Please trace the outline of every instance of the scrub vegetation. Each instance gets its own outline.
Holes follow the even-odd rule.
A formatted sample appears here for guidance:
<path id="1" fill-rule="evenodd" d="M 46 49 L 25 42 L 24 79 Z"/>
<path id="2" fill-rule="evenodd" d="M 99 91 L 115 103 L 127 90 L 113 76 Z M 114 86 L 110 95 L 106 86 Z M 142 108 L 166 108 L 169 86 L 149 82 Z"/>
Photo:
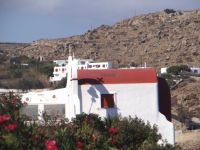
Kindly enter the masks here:
<path id="1" fill-rule="evenodd" d="M 38 60 L 31 58 L 26 57 L 28 56 L 23 55 L 22 56 L 16 57 L 11 58 L 7 64 L 8 65 L 0 65 L 0 88 L 20 89 L 25 90 L 34 89 L 38 89 L 48 87 L 49 85 L 48 81 L 50 76 L 52 75 L 53 71 L 54 64 L 52 62 L 48 61 L 42 62 Z"/>

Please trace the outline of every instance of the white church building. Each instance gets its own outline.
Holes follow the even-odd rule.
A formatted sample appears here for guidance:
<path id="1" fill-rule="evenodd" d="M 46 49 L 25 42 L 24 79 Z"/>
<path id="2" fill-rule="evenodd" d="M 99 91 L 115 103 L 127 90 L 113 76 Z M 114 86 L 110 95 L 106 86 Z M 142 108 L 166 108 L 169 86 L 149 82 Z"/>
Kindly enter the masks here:
<path id="1" fill-rule="evenodd" d="M 169 142 L 167 143 L 174 144 L 174 127 L 171 121 L 171 107 L 170 92 L 166 82 L 162 79 L 158 78 L 155 69 L 151 68 L 118 69 L 98 69 L 84 70 L 78 69 L 78 60 L 74 59 L 71 55 L 68 58 L 68 66 L 67 83 L 66 88 L 46 91 L 42 92 L 31 92 L 23 95 L 22 100 L 28 102 L 28 106 L 23 111 L 27 114 L 33 117 L 37 117 L 39 113 L 39 119 L 43 119 L 41 114 L 45 111 L 51 115 L 57 114 L 58 116 L 65 117 L 70 119 L 83 112 L 86 113 L 95 113 L 102 117 L 111 117 L 119 115 L 123 117 L 131 116 L 133 117 L 137 116 L 145 121 L 149 121 L 152 125 L 155 124 L 158 126 L 159 133 L 161 133 L 163 139 Z"/>

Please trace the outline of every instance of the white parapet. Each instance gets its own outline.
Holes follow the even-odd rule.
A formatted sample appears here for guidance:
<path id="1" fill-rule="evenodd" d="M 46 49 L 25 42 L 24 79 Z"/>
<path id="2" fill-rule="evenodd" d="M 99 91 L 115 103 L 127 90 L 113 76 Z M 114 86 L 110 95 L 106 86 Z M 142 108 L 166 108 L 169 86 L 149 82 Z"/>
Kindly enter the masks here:
<path id="1" fill-rule="evenodd" d="M 175 140 L 174 127 L 173 123 L 167 120 L 165 116 L 163 114 L 159 113 L 157 123 L 156 123 L 158 126 L 158 132 L 161 133 L 162 137 L 162 139 L 168 141 L 166 142 L 173 145 L 175 144 Z"/>

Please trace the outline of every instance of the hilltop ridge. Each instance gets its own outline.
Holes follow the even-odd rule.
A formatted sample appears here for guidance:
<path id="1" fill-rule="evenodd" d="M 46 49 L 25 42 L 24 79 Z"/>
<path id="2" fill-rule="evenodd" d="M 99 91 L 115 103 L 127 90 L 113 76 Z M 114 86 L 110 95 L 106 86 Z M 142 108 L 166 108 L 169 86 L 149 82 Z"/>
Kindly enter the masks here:
<path id="1" fill-rule="evenodd" d="M 200 48 L 200 10 L 194 10 L 192 11 L 180 11 L 168 12 L 164 11 L 137 16 L 124 20 L 113 25 L 112 26 L 104 25 L 92 30 L 88 30 L 85 34 L 66 38 L 55 39 L 47 40 L 49 39 L 38 40 L 33 42 L 26 46 L 16 49 L 9 49 L 14 53 L 19 55 L 24 54 L 30 57 L 36 57 L 41 56 L 48 60 L 59 59 L 64 59 L 68 53 L 65 44 L 73 43 L 74 47 L 75 57 L 90 58 L 100 61 L 112 61 L 115 67 L 119 67 L 121 65 L 127 65 L 129 64 L 140 65 L 146 62 L 148 66 L 159 67 L 167 66 L 175 64 L 188 64 L 192 66 L 199 66 L 200 54 L 199 50 Z M 0 50 L 2 47 L 0 43 Z"/>

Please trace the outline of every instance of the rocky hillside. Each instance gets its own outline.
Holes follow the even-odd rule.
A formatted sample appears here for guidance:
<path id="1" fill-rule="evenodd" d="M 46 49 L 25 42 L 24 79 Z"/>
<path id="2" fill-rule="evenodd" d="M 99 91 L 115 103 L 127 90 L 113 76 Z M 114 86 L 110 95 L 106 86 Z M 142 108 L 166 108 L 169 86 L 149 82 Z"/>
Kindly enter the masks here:
<path id="1" fill-rule="evenodd" d="M 103 25 L 95 29 L 87 31 L 86 33 L 82 35 L 63 38 L 50 40 L 46 39 L 35 41 L 29 44 L 20 44 L 18 45 L 14 44 L 0 43 L 0 56 L 4 54 L 8 57 L 15 55 L 26 55 L 30 57 L 43 58 L 47 60 L 60 59 L 66 58 L 68 54 L 68 44 L 73 44 L 75 56 L 82 58 L 91 58 L 98 61 L 112 61 L 115 68 L 116 67 L 134 65 L 138 66 L 142 65 L 146 62 L 148 66 L 156 67 L 158 69 L 162 67 L 180 64 L 186 64 L 193 66 L 200 67 L 200 10 L 186 11 L 181 11 L 165 10 L 165 11 L 142 15 L 127 19 L 119 22 L 111 26 Z M 193 116 L 200 118 L 197 112 L 200 108 L 199 88 L 200 89 L 199 79 L 186 79 L 172 92 L 174 111 L 175 116 L 177 113 L 176 109 L 179 103 L 183 104 L 184 109 L 191 112 Z"/>
<path id="2" fill-rule="evenodd" d="M 20 54 L 20 50 L 21 52 L 25 47 L 30 46 L 30 44 L 24 43 L 1 43 L 0 41 L 0 65 L 6 63 L 8 61 L 9 61 L 10 58 L 16 56 Z"/>
<path id="3" fill-rule="evenodd" d="M 138 16 L 124 20 L 111 26 L 103 25 L 87 32 L 83 35 L 66 38 L 51 40 L 41 40 L 35 41 L 28 46 L 13 50 L 15 54 L 24 54 L 31 57 L 41 56 L 47 59 L 59 59 L 66 58 L 67 54 L 67 48 L 64 46 L 70 43 L 74 44 L 75 57 L 92 58 L 99 61 L 112 61 L 115 67 L 131 64 L 136 65 L 140 65 L 146 62 L 148 66 L 159 67 L 168 66 L 168 65 L 184 63 L 195 66 L 199 66 L 200 54 L 200 10 L 195 10 L 193 11 L 160 12 Z"/>
<path id="4" fill-rule="evenodd" d="M 95 29 L 88 31 L 83 35 L 51 40 L 46 39 L 35 41 L 29 45 L 11 49 L 13 54 L 24 54 L 31 57 L 43 57 L 49 60 L 66 58 L 68 53 L 65 45 L 71 43 L 74 45 L 75 56 L 83 58 L 92 58 L 99 61 L 107 60 L 112 61 L 115 67 L 131 64 L 134 65 L 140 65 L 146 62 L 148 66 L 159 67 L 182 63 L 191 65 L 192 66 L 199 66 L 200 54 L 200 10 L 195 10 L 193 11 L 165 11 L 138 16 L 118 22 L 112 26 L 103 25 Z M 0 43 L 0 50 L 2 46 Z"/>

